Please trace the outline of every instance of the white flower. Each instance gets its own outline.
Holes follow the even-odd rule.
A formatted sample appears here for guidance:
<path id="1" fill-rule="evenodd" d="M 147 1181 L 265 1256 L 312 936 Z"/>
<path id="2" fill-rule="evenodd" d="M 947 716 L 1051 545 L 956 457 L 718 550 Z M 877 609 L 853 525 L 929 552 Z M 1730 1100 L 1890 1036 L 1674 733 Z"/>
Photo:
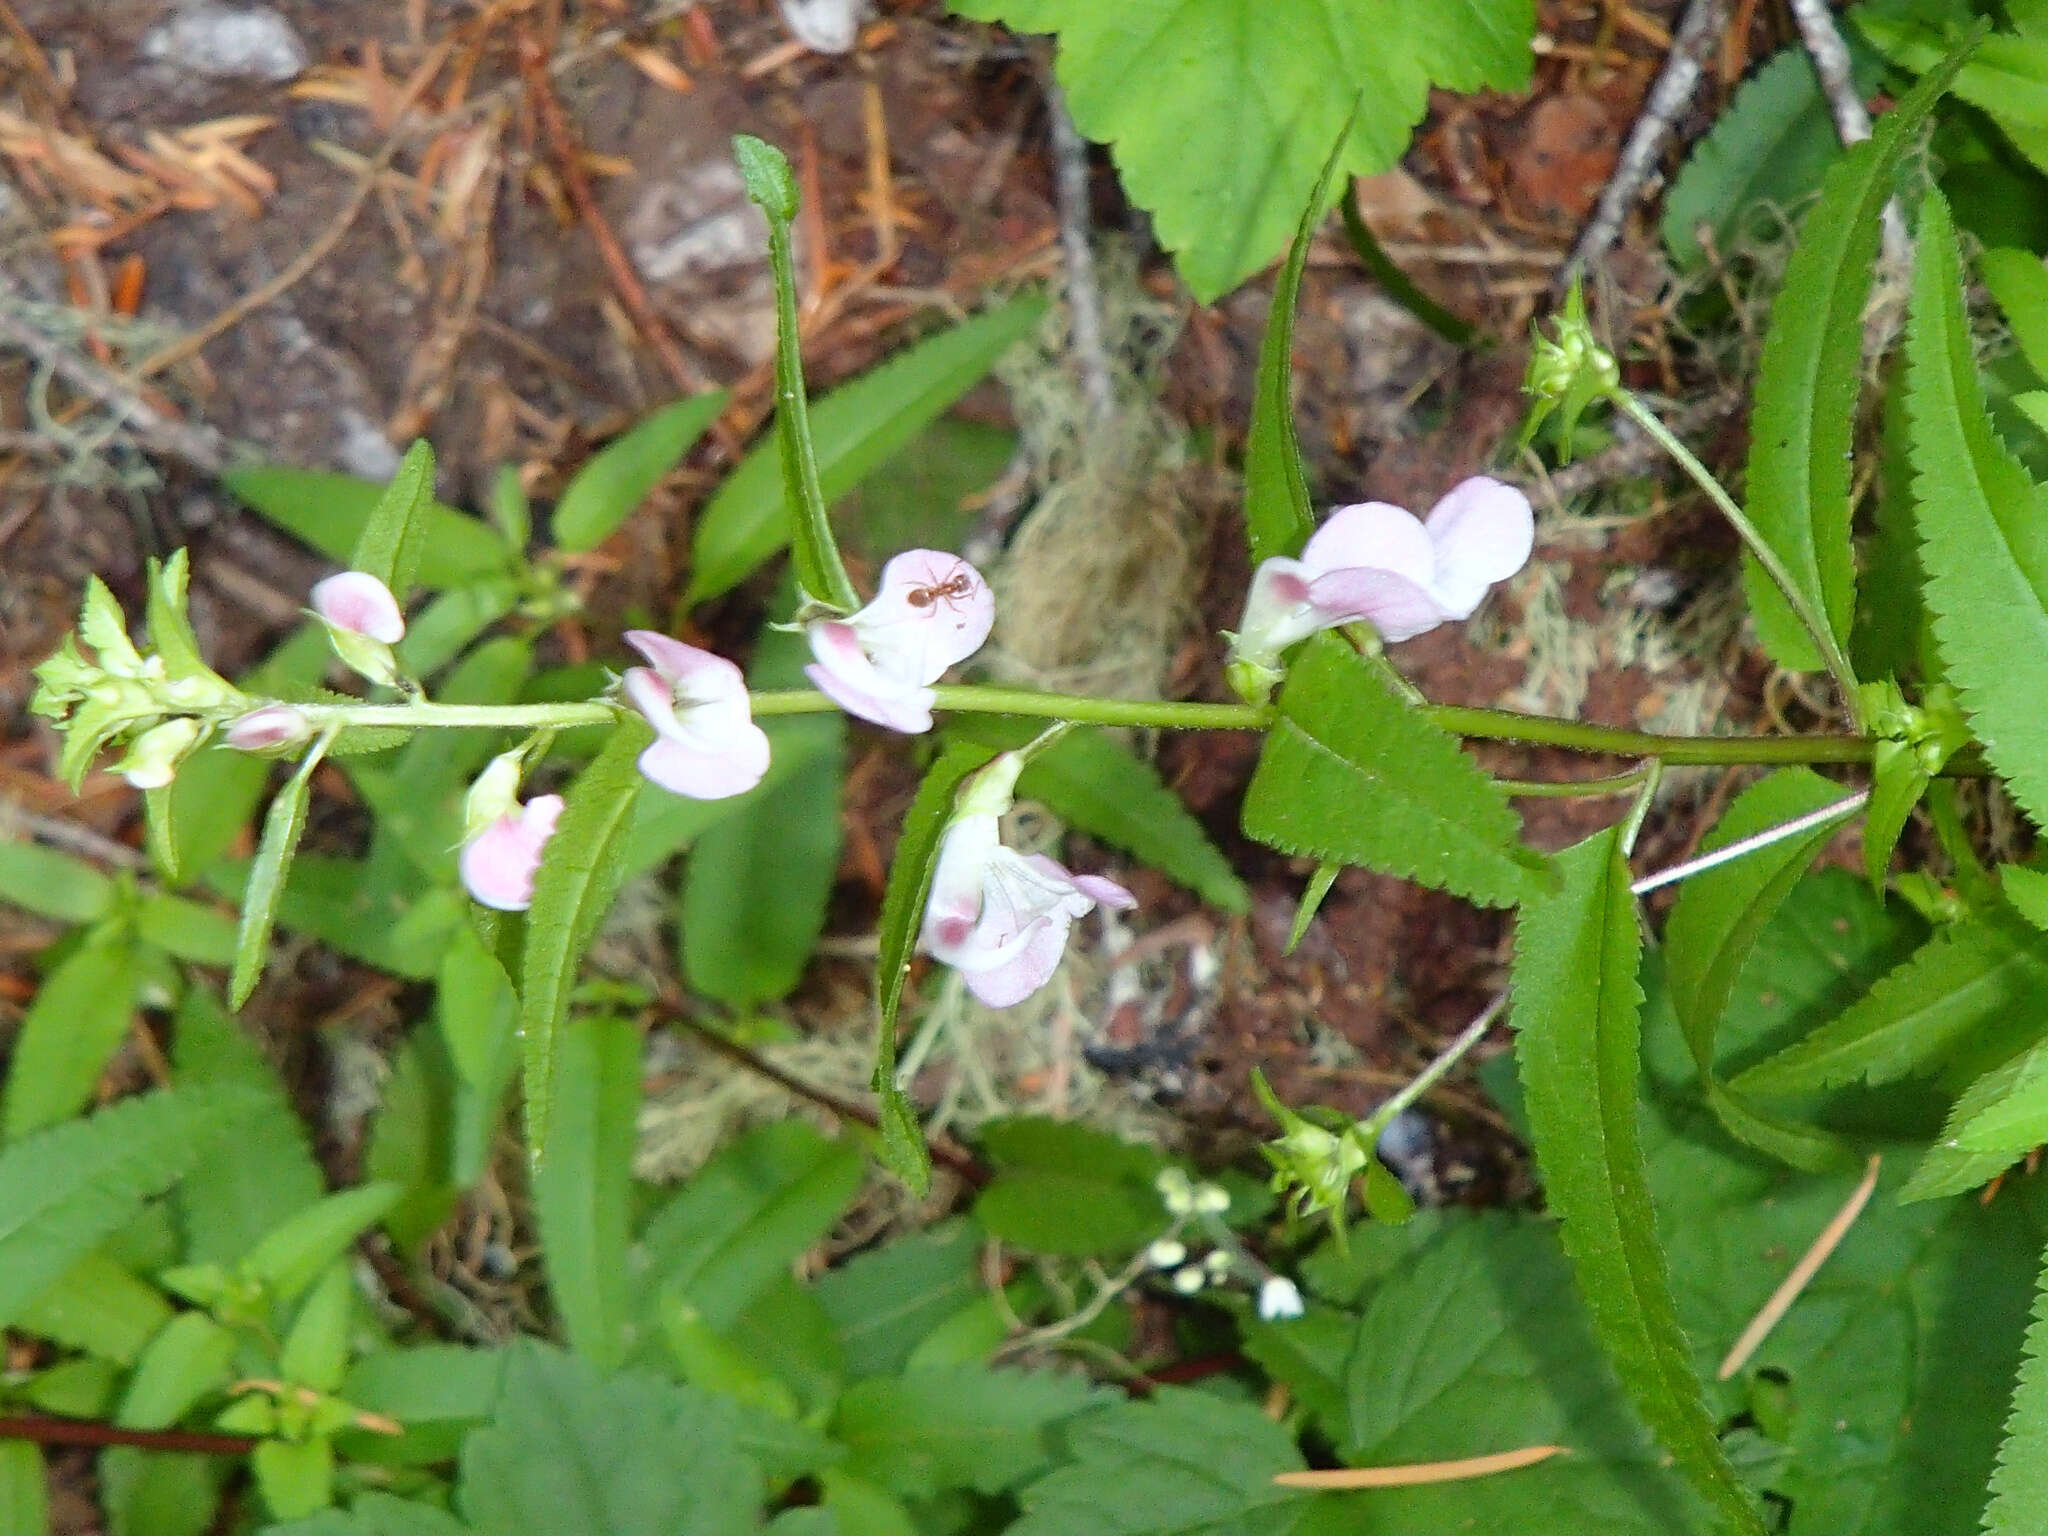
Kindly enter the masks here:
<path id="1" fill-rule="evenodd" d="M 1263 1282 L 1259 1292 L 1257 1310 L 1261 1319 L 1270 1322 L 1300 1318 L 1305 1310 L 1304 1300 L 1297 1286 L 1290 1279 L 1277 1275 L 1271 1275 Z"/>
<path id="2" fill-rule="evenodd" d="M 967 561 L 942 551 L 912 550 L 892 558 L 884 568 L 877 597 L 865 607 L 846 618 L 812 621 L 806 631 L 816 662 L 805 671 L 818 688 L 852 714 L 897 731 L 919 733 L 931 730 L 935 696 L 930 686 L 951 666 L 973 655 L 985 641 L 993 625 L 994 600 L 985 580 Z"/>
<path id="3" fill-rule="evenodd" d="M 1187 1259 L 1187 1249 L 1183 1243 L 1170 1239 L 1161 1239 L 1153 1242 L 1146 1251 L 1147 1261 L 1152 1267 L 1160 1269 L 1171 1269 L 1182 1264 Z"/>
<path id="4" fill-rule="evenodd" d="M 768 739 L 751 717 L 751 700 L 742 674 L 731 661 L 653 631 L 633 630 L 623 636 L 651 665 L 627 670 L 622 690 L 658 734 L 636 761 L 641 773 L 654 783 L 678 795 L 705 800 L 727 798 L 752 790 L 765 775 L 771 758 Z"/>

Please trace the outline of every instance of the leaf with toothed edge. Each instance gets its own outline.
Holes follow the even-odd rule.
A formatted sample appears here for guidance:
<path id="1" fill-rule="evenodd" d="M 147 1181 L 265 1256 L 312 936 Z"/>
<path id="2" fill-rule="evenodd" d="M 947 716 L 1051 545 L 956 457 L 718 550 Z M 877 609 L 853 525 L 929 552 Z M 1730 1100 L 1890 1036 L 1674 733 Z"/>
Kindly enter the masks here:
<path id="1" fill-rule="evenodd" d="M 528 1150 L 532 1159 L 544 1158 L 552 1106 L 555 1043 L 578 967 L 624 878 L 625 846 L 639 796 L 638 754 L 653 738 L 648 727 L 636 717 L 621 720 L 595 760 L 570 785 L 557 828 L 535 877 L 533 899 L 528 914 L 520 996 Z"/>
<path id="2" fill-rule="evenodd" d="M 261 841 L 249 871 L 229 990 L 230 1007 L 238 1012 L 254 990 L 262 971 L 277 910 L 305 824 L 312 776 L 325 756 L 325 739 L 309 751 L 267 811 Z"/>

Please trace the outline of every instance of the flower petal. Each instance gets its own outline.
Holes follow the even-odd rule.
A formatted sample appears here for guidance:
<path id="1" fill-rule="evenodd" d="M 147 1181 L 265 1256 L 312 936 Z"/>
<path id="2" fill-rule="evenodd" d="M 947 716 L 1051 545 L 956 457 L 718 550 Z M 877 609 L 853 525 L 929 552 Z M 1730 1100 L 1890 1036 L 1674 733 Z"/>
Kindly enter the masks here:
<path id="1" fill-rule="evenodd" d="M 988 969 L 961 969 L 962 978 L 970 992 L 985 1006 L 996 1008 L 1010 1007 L 1024 1000 L 1048 981 L 1057 968 L 1069 934 L 1071 919 L 1063 915 L 1049 915 L 1032 924 L 1023 936 L 1023 942 L 1000 964 Z"/>
<path id="2" fill-rule="evenodd" d="M 496 910 L 521 911 L 531 905 L 534 881 L 546 845 L 552 837 L 563 808 L 562 796 L 538 796 L 521 810 L 502 816 L 464 846 L 458 862 L 462 881 L 474 900 Z"/>
<path id="3" fill-rule="evenodd" d="M 373 575 L 349 570 L 324 579 L 313 586 L 310 597 L 313 610 L 332 627 L 392 645 L 403 639 L 406 626 L 399 604 L 385 583 Z"/>
<path id="4" fill-rule="evenodd" d="M 629 668 L 622 678 L 622 692 L 659 735 L 670 739 L 680 733 L 681 727 L 677 716 L 673 691 L 666 679 L 652 668 Z"/>
<path id="5" fill-rule="evenodd" d="M 294 744 L 311 736 L 313 726 L 299 711 L 283 704 L 274 704 L 261 707 L 231 721 L 222 735 L 227 746 L 240 751 L 257 752 Z"/>
<path id="6" fill-rule="evenodd" d="M 1409 639 L 1434 628 L 1453 616 L 1429 589 L 1396 572 L 1370 568 L 1337 569 L 1317 579 L 1311 588 L 1315 610 L 1325 618 L 1322 627 L 1360 620 L 1371 623 L 1385 641 L 1392 643 Z"/>
<path id="7" fill-rule="evenodd" d="M 1308 541 L 1300 560 L 1310 581 L 1341 569 L 1372 569 L 1395 573 L 1426 589 L 1434 583 L 1437 569 L 1437 548 L 1422 523 L 1406 510 L 1385 502 L 1371 502 L 1337 507 Z"/>
<path id="8" fill-rule="evenodd" d="M 807 632 L 816 663 L 804 669 L 811 681 L 847 712 L 890 729 L 914 735 L 932 729 L 931 709 L 936 697 L 929 688 L 890 677 L 878 670 L 869 658 L 851 624 L 838 621 L 821 621 L 809 625 Z"/>
<path id="9" fill-rule="evenodd" d="M 1084 874 L 1072 876 L 1075 887 L 1097 905 L 1117 910 L 1128 910 L 1137 907 L 1137 898 L 1121 885 L 1104 877 Z"/>
<path id="10" fill-rule="evenodd" d="M 1243 614 L 1238 627 L 1234 652 L 1268 666 L 1276 664 L 1280 653 L 1326 625 L 1311 601 L 1311 574 L 1302 562 L 1287 557 L 1271 557 L 1261 562 L 1252 577 Z"/>
<path id="11" fill-rule="evenodd" d="M 876 599 L 845 621 L 856 631 L 872 663 L 884 676 L 905 683 L 928 686 L 952 666 L 974 654 L 986 640 L 993 626 L 994 597 L 982 575 L 964 559 L 943 551 L 919 549 L 898 554 L 885 565 Z"/>
<path id="12" fill-rule="evenodd" d="M 1464 619 L 1477 609 L 1488 587 L 1521 571 L 1533 552 L 1534 518 L 1530 502 L 1520 490 L 1494 479 L 1478 475 L 1462 482 L 1445 494 L 1429 512 L 1425 528 L 1435 548 L 1434 591 L 1454 618 Z"/>
<path id="13" fill-rule="evenodd" d="M 761 729 L 750 721 L 713 744 L 696 735 L 663 735 L 643 751 L 637 760 L 638 771 L 661 788 L 692 799 L 715 800 L 742 794 L 759 784 L 770 764 L 770 744 Z"/>
<path id="14" fill-rule="evenodd" d="M 926 950 L 947 963 L 969 942 L 981 912 L 983 884 L 988 864 L 999 845 L 998 818 L 992 815 L 957 816 L 942 834 L 923 922 L 922 941 Z"/>

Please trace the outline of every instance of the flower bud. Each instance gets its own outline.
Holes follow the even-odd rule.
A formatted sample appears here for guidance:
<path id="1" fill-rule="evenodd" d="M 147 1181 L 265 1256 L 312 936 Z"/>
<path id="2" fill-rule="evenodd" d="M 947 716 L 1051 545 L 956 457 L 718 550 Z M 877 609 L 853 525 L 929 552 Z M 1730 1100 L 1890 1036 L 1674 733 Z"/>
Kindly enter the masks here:
<path id="1" fill-rule="evenodd" d="M 1187 1257 L 1187 1248 L 1182 1242 L 1170 1239 L 1161 1239 L 1152 1243 L 1146 1251 L 1147 1261 L 1152 1267 L 1163 1270 L 1174 1268 L 1184 1263 Z"/>
<path id="2" fill-rule="evenodd" d="M 464 805 L 464 842 L 471 841 L 496 822 L 518 810 L 517 794 L 523 774 L 524 749 L 515 749 L 496 756 L 477 777 L 467 794 Z"/>
<path id="3" fill-rule="evenodd" d="M 1202 1289 L 1207 1278 L 1202 1268 L 1195 1265 L 1189 1265 L 1176 1272 L 1172 1278 L 1172 1287 L 1182 1295 L 1194 1295 Z"/>
<path id="4" fill-rule="evenodd" d="M 135 788 L 149 790 L 164 788 L 173 781 L 178 765 L 198 742 L 203 732 L 201 724 L 192 718 L 179 718 L 164 722 L 145 731 L 131 743 L 127 755 L 113 767 Z"/>
<path id="5" fill-rule="evenodd" d="M 236 718 L 226 727 L 223 739 L 228 746 L 244 752 L 262 752 L 295 745 L 312 735 L 312 725 L 303 714 L 287 705 L 273 703 Z"/>
<path id="6" fill-rule="evenodd" d="M 1526 447 L 1546 418 L 1555 411 L 1559 417 L 1561 456 L 1569 460 L 1573 434 L 1584 409 L 1619 386 L 1620 373 L 1617 359 L 1598 340 L 1588 320 L 1581 286 L 1575 282 L 1560 313 L 1553 320 L 1552 336 L 1536 335 L 1523 388 L 1536 401 L 1524 425 L 1520 443 Z"/>
<path id="7" fill-rule="evenodd" d="M 1264 1281 L 1259 1291 L 1257 1307 L 1261 1319 L 1270 1322 L 1295 1319 L 1304 1315 L 1305 1304 L 1299 1288 L 1291 1280 L 1274 1274 Z"/>

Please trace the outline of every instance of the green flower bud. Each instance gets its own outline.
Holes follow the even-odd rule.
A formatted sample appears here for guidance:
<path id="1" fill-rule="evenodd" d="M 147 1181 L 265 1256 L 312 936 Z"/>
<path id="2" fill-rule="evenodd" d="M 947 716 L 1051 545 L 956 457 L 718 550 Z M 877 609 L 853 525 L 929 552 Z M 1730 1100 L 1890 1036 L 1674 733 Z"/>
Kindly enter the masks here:
<path id="1" fill-rule="evenodd" d="M 133 787 L 146 790 L 166 787 L 173 781 L 179 764 L 199 742 L 205 731 L 198 720 L 182 717 L 166 721 L 147 730 L 132 741 L 127 754 L 112 770 L 122 774 Z"/>
<path id="2" fill-rule="evenodd" d="M 397 687 L 400 680 L 396 660 L 391 647 L 383 642 L 328 622 L 326 626 L 332 647 L 337 655 L 350 669 L 374 684 L 389 687 Z"/>
<path id="3" fill-rule="evenodd" d="M 1573 436 L 1583 411 L 1595 401 L 1613 393 L 1619 387 L 1620 371 L 1615 356 L 1600 344 L 1587 318 L 1581 285 L 1575 282 L 1560 313 L 1553 320 L 1553 335 L 1546 337 L 1537 332 L 1523 389 L 1535 400 L 1524 425 L 1519 444 L 1525 448 L 1551 413 L 1559 416 L 1560 456 L 1569 461 Z"/>

